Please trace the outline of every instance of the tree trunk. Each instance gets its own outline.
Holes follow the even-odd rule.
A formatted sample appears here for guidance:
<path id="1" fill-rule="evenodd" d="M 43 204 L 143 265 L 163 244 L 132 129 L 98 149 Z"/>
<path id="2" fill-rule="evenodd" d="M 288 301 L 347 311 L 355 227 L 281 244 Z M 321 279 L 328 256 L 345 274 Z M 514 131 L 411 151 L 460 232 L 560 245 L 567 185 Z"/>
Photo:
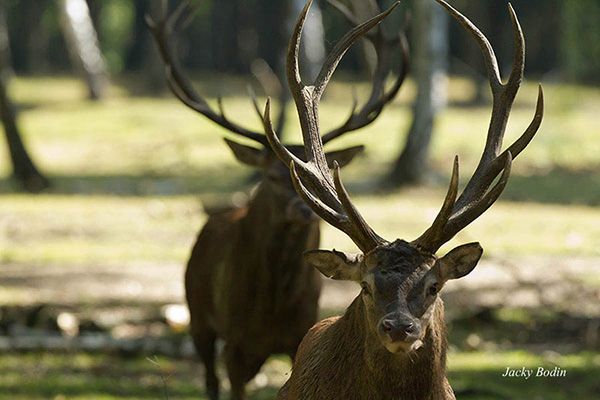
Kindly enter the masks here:
<path id="1" fill-rule="evenodd" d="M 5 5 L 2 3 L 0 3 L 0 66 L 4 66 L 0 70 L 1 78 L 4 82 L 8 82 L 10 78 L 14 75 L 11 62 L 11 52 L 10 47 L 8 26 L 7 22 Z"/>
<path id="2" fill-rule="evenodd" d="M 135 71 L 142 79 L 141 93 L 146 93 L 158 94 L 163 92 L 167 88 L 164 79 L 164 68 L 162 60 L 146 24 L 145 15 L 158 15 L 160 12 L 160 5 L 159 1 L 141 0 L 135 2 L 135 17 L 133 29 L 133 38 L 127 52 L 125 66 L 128 71 Z"/>
<path id="3" fill-rule="evenodd" d="M 68 50 L 74 65 L 81 69 L 86 83 L 88 87 L 90 99 L 97 99 L 101 98 L 107 85 L 107 75 L 105 63 L 100 50 L 98 40 L 97 34 L 90 16 L 90 12 L 87 4 L 85 0 L 58 0 L 57 5 L 60 11 L 61 19 L 61 25 Z"/>
<path id="4" fill-rule="evenodd" d="M 415 0 L 413 4 L 413 33 L 414 65 L 415 77 L 418 87 L 417 99 L 413 107 L 413 121 L 407 137 L 405 147 L 398 158 L 388 179 L 390 186 L 400 186 L 408 184 L 416 184 L 422 181 L 428 170 L 428 159 L 429 147 L 435 118 L 438 112 L 445 106 L 446 98 L 446 78 L 447 34 L 447 17 L 444 10 L 434 2 Z"/>
<path id="5" fill-rule="evenodd" d="M 40 173 L 33 163 L 24 146 L 16 121 L 16 117 L 14 107 L 8 97 L 4 79 L 6 75 L 3 70 L 1 63 L 0 66 L 0 118 L 3 124 L 11 159 L 13 166 L 13 176 L 22 186 L 27 192 L 39 192 L 49 187 L 49 183 L 45 177 Z"/>
<path id="6" fill-rule="evenodd" d="M 239 57 L 239 19 L 238 14 L 239 0 L 219 0 L 212 3 L 211 17 L 212 27 L 212 37 L 214 64 L 214 68 L 219 71 L 240 72 L 241 68 L 241 63 Z"/>
<path id="7" fill-rule="evenodd" d="M 152 14 L 150 8 L 150 0 L 139 0 L 134 3 L 135 11 L 131 44 L 128 49 L 126 55 L 125 66 L 127 70 L 132 71 L 140 70 L 144 64 L 145 58 L 145 53 L 148 49 L 147 44 L 148 39 L 152 39 L 148 35 L 148 30 L 145 19 L 146 14 Z"/>

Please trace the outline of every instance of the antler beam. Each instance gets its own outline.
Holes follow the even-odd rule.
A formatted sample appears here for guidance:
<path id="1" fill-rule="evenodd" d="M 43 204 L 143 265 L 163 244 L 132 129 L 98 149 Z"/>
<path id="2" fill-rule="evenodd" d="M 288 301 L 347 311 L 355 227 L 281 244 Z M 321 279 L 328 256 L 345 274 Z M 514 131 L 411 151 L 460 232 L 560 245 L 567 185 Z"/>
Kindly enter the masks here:
<path id="1" fill-rule="evenodd" d="M 357 111 L 357 101 L 355 97 L 351 114 L 343 125 L 330 131 L 323 136 L 323 144 L 347 132 L 357 130 L 373 122 L 379 115 L 385 106 L 395 98 L 405 80 L 409 70 L 410 53 L 405 30 L 400 30 L 396 37 L 386 38 L 381 27 L 365 32 L 364 37 L 370 41 L 375 49 L 377 57 L 377 64 L 374 71 L 373 83 L 370 96 L 368 100 L 361 109 Z M 397 76 L 391 88 L 386 92 L 385 87 L 386 78 L 392 70 L 392 53 L 398 46 L 401 54 L 401 61 L 398 66 Z M 347 7 L 336 0 L 327 0 L 329 4 L 338 10 L 349 22 L 353 26 L 359 25 L 357 19 Z M 377 14 L 381 12 L 375 1 L 371 5 Z"/>
<path id="2" fill-rule="evenodd" d="M 326 59 L 316 80 L 310 85 L 303 84 L 299 73 L 298 53 L 302 31 L 312 0 L 307 3 L 298 20 L 292 35 L 287 57 L 287 73 L 288 81 L 299 115 L 307 159 L 307 163 L 296 157 L 281 144 L 274 132 L 270 117 L 270 101 L 267 101 L 263 122 L 269 143 L 279 157 L 290 169 L 297 192 L 314 211 L 329 223 L 346 233 L 359 247 L 362 251 L 367 252 L 386 241 L 376 234 L 368 225 L 351 202 L 342 184 L 337 167 L 335 171 L 335 178 L 332 179 L 324 154 L 323 143 L 319 132 L 318 111 L 320 99 L 340 60 L 352 44 L 387 17 L 399 3 L 396 3 L 388 10 L 351 29 L 334 47 Z"/>
<path id="3" fill-rule="evenodd" d="M 525 42 L 522 30 L 512 4 L 508 6 L 514 31 L 515 45 L 513 64 L 510 76 L 506 84 L 502 83 L 496 56 L 490 42 L 480 30 L 467 18 L 443 0 L 435 0 L 449 11 L 451 15 L 459 21 L 476 40 L 482 50 L 493 98 L 493 109 L 485 147 L 479 164 L 460 196 L 456 199 L 458 180 L 458 159 L 456 159 L 448 194 L 440 212 L 431 227 L 422 235 L 413 242 L 416 246 L 433 253 L 465 227 L 486 211 L 498 198 L 505 187 L 509 177 L 512 162 L 531 141 L 540 127 L 543 117 L 544 103 L 542 87 L 540 85 L 534 118 L 522 136 L 513 143 L 508 149 L 501 153 L 503 139 L 511 109 L 523 78 L 525 59 Z M 491 185 L 501 172 L 502 174 L 495 186 L 490 189 Z"/>
<path id="4" fill-rule="evenodd" d="M 229 120 L 223 113 L 222 101 L 219 97 L 219 112 L 214 111 L 200 94 L 194 88 L 191 82 L 184 72 L 176 55 L 176 38 L 174 34 L 176 25 L 180 23 L 184 17 L 188 18 L 184 26 L 191 20 L 190 16 L 194 14 L 189 1 L 183 1 L 171 15 L 167 15 L 168 0 L 163 0 L 163 10 L 161 18 L 155 21 L 150 16 L 146 16 L 147 24 L 157 44 L 162 58 L 165 64 L 168 85 L 177 98 L 193 110 L 201 114 L 229 131 L 268 146 L 268 143 L 264 134 L 243 127 Z"/>

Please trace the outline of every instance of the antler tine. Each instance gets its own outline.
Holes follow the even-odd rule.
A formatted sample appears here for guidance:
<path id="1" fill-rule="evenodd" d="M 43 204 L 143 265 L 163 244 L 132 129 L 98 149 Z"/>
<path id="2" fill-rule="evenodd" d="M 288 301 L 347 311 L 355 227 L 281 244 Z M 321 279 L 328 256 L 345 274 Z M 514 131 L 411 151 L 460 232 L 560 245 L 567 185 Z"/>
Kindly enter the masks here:
<path id="1" fill-rule="evenodd" d="M 525 41 L 523 32 L 514 9 L 511 3 L 508 3 L 508 7 L 513 27 L 515 46 L 513 60 L 513 64 L 508 82 L 505 86 L 512 93 L 508 96 L 515 97 L 524 75 L 525 59 Z"/>
<path id="2" fill-rule="evenodd" d="M 495 53 L 489 41 L 483 33 L 468 19 L 444 0 L 435 0 L 440 4 L 445 7 L 452 16 L 460 22 L 477 41 L 482 51 L 492 90 L 496 90 L 501 88 L 502 84 L 497 60 Z"/>
<path id="3" fill-rule="evenodd" d="M 409 49 L 405 31 L 401 30 L 398 35 L 398 39 L 390 40 L 384 38 L 381 28 L 379 28 L 376 34 L 370 31 L 364 36 L 371 42 L 375 48 L 377 56 L 377 65 L 375 70 L 371 92 L 369 99 L 357 113 L 354 106 L 353 111 L 347 120 L 340 126 L 333 129 L 324 135 L 322 139 L 324 144 L 346 133 L 360 129 L 370 124 L 377 119 L 385 106 L 395 98 L 404 82 L 409 70 Z M 391 70 L 392 52 L 395 47 L 400 47 L 401 57 L 396 80 L 387 93 L 385 90 L 385 82 L 387 77 Z M 344 14 L 350 12 L 346 7 L 334 0 L 328 0 L 330 4 L 337 8 Z"/>
<path id="4" fill-rule="evenodd" d="M 175 26 L 180 22 L 186 11 L 190 10 L 190 1 L 182 1 L 172 14 L 168 15 L 168 1 L 164 0 L 162 4 L 163 13 L 158 20 L 154 20 L 147 14 L 146 18 L 147 24 L 155 40 L 164 63 L 169 87 L 178 99 L 190 108 L 230 131 L 234 133 L 260 143 L 267 147 L 268 143 L 265 135 L 245 128 L 228 120 L 222 113 L 215 112 L 206 101 L 194 88 L 190 80 L 184 72 L 176 55 L 176 39 L 174 34 Z"/>
<path id="5" fill-rule="evenodd" d="M 443 204 L 431 227 L 428 229 L 417 239 L 412 242 L 420 247 L 426 247 L 428 244 L 435 243 L 442 238 L 444 229 L 450 217 L 457 198 L 459 178 L 459 167 L 458 156 L 455 156 L 450 185 Z"/>
<path id="6" fill-rule="evenodd" d="M 280 141 L 273 128 L 271 117 L 271 99 L 268 97 L 263 116 L 263 124 L 268 142 L 271 147 L 280 160 L 291 170 L 292 164 L 299 166 L 304 170 L 307 168 L 307 163 L 301 160 L 288 150 Z"/>
<path id="7" fill-rule="evenodd" d="M 323 91 L 341 58 L 353 43 L 391 13 L 398 3 L 393 6 L 387 11 L 355 27 L 342 38 L 333 49 L 328 56 L 314 84 L 308 87 L 302 83 L 299 71 L 298 58 L 302 31 L 309 10 L 313 0 L 310 0 L 303 9 L 294 28 L 288 49 L 286 71 L 289 85 L 298 111 L 303 137 L 307 159 L 311 162 L 313 173 L 319 174 L 320 180 L 313 176 L 307 178 L 311 187 L 318 187 L 318 181 L 324 181 L 330 190 L 334 188 L 324 154 L 322 140 L 320 136 L 318 122 L 318 104 Z M 276 141 L 268 137 L 269 141 L 276 145 L 279 153 L 288 153 L 280 158 L 289 166 L 293 155 L 281 146 L 277 146 Z M 266 133 L 269 137 L 272 126 L 271 121 L 264 121 Z M 301 170 L 306 171 L 308 164 L 296 161 L 297 165 L 302 166 Z"/>
<path id="8" fill-rule="evenodd" d="M 481 48 L 485 61 L 493 96 L 492 115 L 484 151 L 476 169 L 460 196 L 454 203 L 450 214 L 446 215 L 447 209 L 446 201 L 434 224 L 420 237 L 412 243 L 433 253 L 457 233 L 481 215 L 498 199 L 508 182 L 513 158 L 519 155 L 535 136 L 542 122 L 544 105 L 543 91 L 540 85 L 534 118 L 524 133 L 506 150 L 500 154 L 510 112 L 523 77 L 525 56 L 525 43 L 523 33 L 514 9 L 509 5 L 515 40 L 515 50 L 513 64 L 510 76 L 506 84 L 502 83 L 495 54 L 488 40 L 473 23 L 443 0 L 435 0 L 450 12 L 476 39 Z M 501 171 L 502 175 L 494 187 L 490 187 Z M 441 224 L 440 215 L 446 216 L 446 223 Z"/>
<path id="9" fill-rule="evenodd" d="M 254 108 L 260 120 L 262 121 L 264 117 L 263 113 L 261 112 L 257 97 L 252 85 L 248 84 L 247 86 L 247 90 L 252 102 Z"/>
<path id="10" fill-rule="evenodd" d="M 344 187 L 339 174 L 339 165 L 335 161 L 334 172 L 334 177 L 336 189 L 341 202 L 339 205 L 343 208 L 343 213 L 338 212 L 330 207 L 310 192 L 303 183 L 296 169 L 296 164 L 292 161 L 290 165 L 290 170 L 292 181 L 297 192 L 301 198 L 313 211 L 327 222 L 333 226 L 347 234 L 360 249 L 366 253 L 378 246 L 388 242 L 373 231 L 352 203 L 347 192 Z"/>
<path id="11" fill-rule="evenodd" d="M 502 193 L 509 179 L 513 160 L 511 153 L 507 152 L 505 157 L 505 161 L 502 174 L 496 185 L 490 190 L 479 200 L 473 203 L 453 214 L 444 229 L 442 240 L 439 246 L 451 239 L 457 233 L 485 212 L 499 197 Z"/>
<path id="12" fill-rule="evenodd" d="M 346 233 L 363 251 L 367 252 L 385 241 L 370 228 L 352 204 L 341 182 L 337 168 L 333 180 L 326 160 L 318 124 L 318 104 L 323 91 L 341 58 L 352 44 L 389 14 L 397 4 L 385 12 L 355 27 L 341 39 L 328 56 L 314 84 L 310 86 L 304 85 L 301 81 L 298 64 L 298 54 L 302 29 L 312 0 L 309 1 L 302 12 L 293 31 L 287 55 L 287 65 L 286 69 L 288 82 L 296 104 L 302 129 L 307 162 L 300 160 L 281 144 L 274 131 L 270 117 L 270 101 L 267 101 L 263 121 L 266 134 L 270 145 L 278 156 L 289 168 L 295 188 L 301 198 L 319 215 L 330 224 Z"/>
<path id="13" fill-rule="evenodd" d="M 355 27 L 349 32 L 336 44 L 327 57 L 314 84 L 313 99 L 318 103 L 340 60 L 354 42 L 392 13 L 393 11 L 401 2 L 396 2 L 386 11 Z"/>
<path id="14" fill-rule="evenodd" d="M 303 9 L 292 32 L 291 38 L 286 57 L 286 74 L 289 86 L 295 101 L 297 103 L 302 100 L 302 91 L 304 87 L 301 78 L 299 68 L 299 56 L 301 37 L 302 31 L 310 8 L 312 4 L 313 0 L 309 0 Z"/>
<path id="15" fill-rule="evenodd" d="M 350 224 L 346 230 L 341 228 L 344 232 L 350 236 L 363 252 L 367 252 L 380 245 L 387 242 L 386 240 L 377 235 L 364 219 L 351 201 L 349 196 L 341 180 L 340 173 L 340 166 L 336 160 L 334 163 L 334 181 L 338 197 L 345 212 L 349 219 Z"/>
<path id="16" fill-rule="evenodd" d="M 299 176 L 296 168 L 296 164 L 293 160 L 290 165 L 290 171 L 293 183 L 296 191 L 302 199 L 315 213 L 323 218 L 326 222 L 339 229 L 343 230 L 341 227 L 348 222 L 348 218 L 344 215 L 334 210 L 310 192 L 305 186 Z"/>
<path id="17" fill-rule="evenodd" d="M 462 208 L 469 203 L 482 197 L 501 170 L 500 154 L 504 135 L 508 121 L 509 115 L 524 74 L 525 45 L 523 33 L 513 8 L 509 5 L 509 9 L 514 32 L 515 44 L 515 50 L 511 75 L 506 85 L 500 82 L 500 86 L 496 87 L 492 79 L 490 79 L 493 97 L 493 103 L 492 114 L 485 146 L 481 159 L 474 173 L 457 201 L 457 208 Z M 534 119 L 534 127 L 538 119 L 540 103 L 543 107 L 543 102 L 538 94 L 538 105 Z M 538 130 L 528 130 L 524 135 L 530 141 Z M 521 140 L 518 145 L 529 143 L 527 140 Z M 465 20 L 472 24 L 463 16 L 459 21 Z M 487 38 L 480 33 L 488 44 Z M 512 153 L 518 155 L 520 152 Z M 443 0 L 436 0 L 442 3 Z"/>

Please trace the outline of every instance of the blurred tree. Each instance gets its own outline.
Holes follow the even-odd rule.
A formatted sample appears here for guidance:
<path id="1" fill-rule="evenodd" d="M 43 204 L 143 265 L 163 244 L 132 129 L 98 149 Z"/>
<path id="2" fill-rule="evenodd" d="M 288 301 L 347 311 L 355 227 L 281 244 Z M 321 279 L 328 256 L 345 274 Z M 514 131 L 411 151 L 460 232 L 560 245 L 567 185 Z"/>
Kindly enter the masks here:
<path id="1" fill-rule="evenodd" d="M 146 60 L 146 55 L 148 51 L 148 44 L 151 40 L 146 24 L 145 17 L 148 14 L 152 14 L 151 9 L 152 0 L 139 0 L 134 2 L 135 6 L 135 17 L 133 23 L 131 44 L 127 50 L 125 65 L 128 70 L 140 70 Z"/>
<path id="2" fill-rule="evenodd" d="M 569 78 L 582 81 L 600 82 L 600 1 L 596 0 L 562 0 L 563 22 L 564 34 L 561 39 L 562 64 Z"/>
<path id="3" fill-rule="evenodd" d="M 240 48 L 239 44 L 241 24 L 241 20 L 239 10 L 240 4 L 240 0 L 221 0 L 212 2 L 211 18 L 212 30 L 212 48 L 213 52 L 214 68 L 219 71 L 234 71 L 238 72 L 243 71 L 239 56 Z"/>
<path id="4" fill-rule="evenodd" d="M 89 89 L 89 93 L 90 99 L 97 99 L 101 98 L 107 84 L 106 67 L 99 47 L 97 35 L 91 18 L 88 6 L 85 0 L 58 0 L 58 5 L 60 12 L 60 22 L 73 64 L 81 69 L 83 73 L 84 79 Z"/>
<path id="5" fill-rule="evenodd" d="M 127 71 L 133 71 L 141 75 L 144 89 L 154 93 L 162 92 L 165 88 L 163 64 L 146 24 L 146 15 L 156 15 L 160 6 L 159 1 L 147 0 L 135 1 L 135 9 L 131 40 L 125 56 L 124 66 Z"/>
<path id="6" fill-rule="evenodd" d="M 412 69 L 418 88 L 417 98 L 413 106 L 413 121 L 407 137 L 405 145 L 390 174 L 386 179 L 388 184 L 392 186 L 399 186 L 418 183 L 423 179 L 428 169 L 428 151 L 435 118 L 440 109 L 445 106 L 446 98 L 446 79 L 447 37 L 447 16 L 444 10 L 435 3 L 429 1 L 413 0 L 412 5 L 412 46 L 413 52 Z"/>
<path id="7" fill-rule="evenodd" d="M 287 19 L 291 17 L 291 2 L 288 0 L 259 0 L 257 6 L 257 11 L 254 17 L 254 23 L 258 36 L 258 57 L 264 59 L 280 78 L 285 76 L 284 72 L 285 66 L 285 52 L 286 52 L 290 34 Z"/>
<path id="8" fill-rule="evenodd" d="M 17 29 L 20 34 L 20 39 L 12 47 L 15 58 L 22 68 L 24 70 L 31 73 L 38 73 L 47 70 L 49 64 L 48 59 L 49 38 L 47 32 L 45 32 L 42 22 L 43 15 L 48 5 L 44 2 L 33 0 L 23 0 L 16 3 L 14 7 L 20 10 L 19 17 L 16 21 Z"/>
<path id="9" fill-rule="evenodd" d="M 6 84 L 9 74 L 6 68 L 9 64 L 6 51 L 0 52 L 0 118 L 3 124 L 6 138 L 11 159 L 13 166 L 13 176 L 22 186 L 26 190 L 30 192 L 38 192 L 50 186 L 48 181 L 38 170 L 33 163 L 24 146 L 16 121 L 16 117 L 14 107 L 9 98 L 6 89 Z M 4 4 L 0 3 L 0 46 L 2 46 L 2 50 L 6 49 L 1 42 L 8 39 L 8 31 L 6 23 Z"/>
<path id="10" fill-rule="evenodd" d="M 3 77 L 5 82 L 9 81 L 8 80 L 14 73 L 11 62 L 11 55 L 9 35 L 7 19 L 5 5 L 2 3 L 0 3 L 0 65 L 4 66 L 0 72 L 4 75 Z"/>

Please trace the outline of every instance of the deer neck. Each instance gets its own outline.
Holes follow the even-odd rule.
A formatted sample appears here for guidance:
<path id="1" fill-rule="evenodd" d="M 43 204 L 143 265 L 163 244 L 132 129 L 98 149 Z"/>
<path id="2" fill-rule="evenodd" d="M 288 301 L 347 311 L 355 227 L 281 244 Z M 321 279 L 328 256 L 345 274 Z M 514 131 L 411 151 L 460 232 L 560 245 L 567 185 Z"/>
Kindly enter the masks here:
<path id="1" fill-rule="evenodd" d="M 284 219 L 280 217 L 284 214 L 288 201 L 288 198 L 275 190 L 268 184 L 260 183 L 248 205 L 249 208 L 248 213 L 248 218 L 259 218 L 261 223 L 266 225 L 270 225 L 278 222 L 283 223 Z"/>
<path id="2" fill-rule="evenodd" d="M 359 295 L 339 322 L 353 334 L 344 336 L 347 340 L 356 341 L 353 345 L 342 347 L 355 349 L 363 354 L 355 356 L 362 359 L 362 371 L 358 372 L 359 376 L 368 377 L 366 386 L 369 393 L 378 393 L 378 398 L 397 399 L 401 393 L 403 399 L 434 399 L 443 398 L 444 388 L 447 343 L 442 301 L 438 300 L 435 305 L 434 314 L 423 341 L 423 346 L 410 354 L 392 354 L 381 343 L 375 331 L 368 326 L 363 301 Z"/>
<path id="3" fill-rule="evenodd" d="M 315 270 L 304 261 L 302 254 L 305 249 L 318 247 L 319 237 L 319 221 L 315 218 L 303 223 L 288 220 L 285 215 L 291 197 L 282 195 L 265 184 L 261 184 L 248 206 L 248 213 L 240 222 L 238 238 L 237 254 L 232 254 L 237 273 L 245 277 L 239 281 L 246 284 L 239 290 L 252 290 L 256 292 L 252 297 L 259 299 L 254 302 L 252 311 L 255 315 L 267 310 L 274 312 L 280 309 L 284 310 L 290 301 L 297 301 L 299 291 L 306 289 L 304 282 L 314 280 L 313 274 L 318 276 Z M 254 282 L 250 289 L 246 286 L 249 281 Z"/>

